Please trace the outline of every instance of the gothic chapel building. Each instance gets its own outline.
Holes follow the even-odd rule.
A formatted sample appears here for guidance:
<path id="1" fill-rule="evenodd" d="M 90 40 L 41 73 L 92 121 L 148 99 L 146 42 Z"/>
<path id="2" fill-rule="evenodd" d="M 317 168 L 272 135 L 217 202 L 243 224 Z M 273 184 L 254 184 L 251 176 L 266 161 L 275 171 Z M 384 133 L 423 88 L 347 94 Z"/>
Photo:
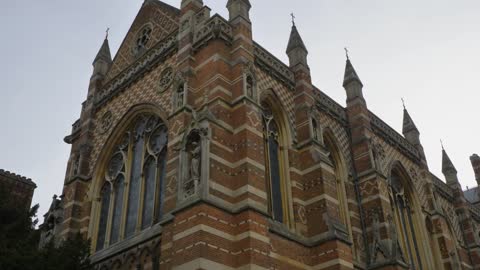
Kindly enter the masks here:
<path id="1" fill-rule="evenodd" d="M 107 38 L 93 62 L 93 74 L 79 120 L 73 124 L 72 133 L 64 139 L 72 146 L 62 197 L 56 199 L 47 227 L 58 241 L 79 232 L 91 240 L 92 261 L 99 270 L 162 269 L 238 269 L 480 269 L 480 190 L 462 191 L 455 167 L 443 150 L 443 169 L 446 183 L 430 173 L 420 139 L 420 133 L 406 109 L 402 136 L 369 110 L 363 95 L 363 85 L 350 60 L 346 61 L 344 82 L 347 102 L 346 107 L 339 105 L 312 84 L 307 59 L 308 51 L 294 24 L 286 51 L 290 65 L 283 63 L 252 39 L 249 0 L 228 0 L 229 19 L 216 15 L 200 0 L 183 0 L 179 9 L 156 0 L 146 0 L 112 61 Z M 473 155 L 472 160 L 480 182 L 480 157 Z"/>

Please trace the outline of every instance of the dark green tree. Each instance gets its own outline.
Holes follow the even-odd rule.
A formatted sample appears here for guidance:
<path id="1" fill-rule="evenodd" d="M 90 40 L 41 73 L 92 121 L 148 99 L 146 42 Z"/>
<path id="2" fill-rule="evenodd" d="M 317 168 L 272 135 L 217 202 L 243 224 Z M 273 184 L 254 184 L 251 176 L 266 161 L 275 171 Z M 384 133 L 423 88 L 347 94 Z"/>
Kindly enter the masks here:
<path id="1" fill-rule="evenodd" d="M 39 205 L 35 205 L 28 211 L 25 209 L 18 209 L 13 201 L 9 199 L 11 197 L 4 188 L 0 185 L 0 270 L 89 270 L 93 268 L 89 261 L 90 251 L 90 243 L 79 234 L 69 238 L 57 246 L 52 242 L 42 249 L 38 249 L 40 232 L 36 229 L 38 221 L 36 217 Z"/>

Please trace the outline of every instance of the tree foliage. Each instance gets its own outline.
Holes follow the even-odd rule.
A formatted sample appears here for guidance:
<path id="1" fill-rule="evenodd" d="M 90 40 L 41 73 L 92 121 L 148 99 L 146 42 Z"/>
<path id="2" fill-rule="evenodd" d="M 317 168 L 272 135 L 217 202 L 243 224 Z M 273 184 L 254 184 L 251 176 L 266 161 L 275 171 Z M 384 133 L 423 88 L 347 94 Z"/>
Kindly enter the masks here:
<path id="1" fill-rule="evenodd" d="M 29 211 L 16 207 L 15 202 L 10 201 L 7 192 L 0 185 L 0 269 L 5 270 L 86 270 L 93 269 L 88 259 L 90 255 L 90 243 L 79 234 L 66 240 L 57 246 L 52 242 L 42 249 L 38 248 L 40 233 L 36 226 L 38 222 L 36 216 L 39 205 L 33 206 Z"/>

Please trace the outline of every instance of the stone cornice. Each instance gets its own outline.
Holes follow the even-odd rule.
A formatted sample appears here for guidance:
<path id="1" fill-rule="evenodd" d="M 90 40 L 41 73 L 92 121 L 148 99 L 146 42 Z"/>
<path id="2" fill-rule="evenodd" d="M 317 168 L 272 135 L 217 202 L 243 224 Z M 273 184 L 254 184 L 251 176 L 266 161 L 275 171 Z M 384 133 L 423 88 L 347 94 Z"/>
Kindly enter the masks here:
<path id="1" fill-rule="evenodd" d="M 254 50 L 255 62 L 257 66 L 276 79 L 287 87 L 291 90 L 295 89 L 295 79 L 294 74 L 287 65 L 286 65 L 265 49 L 258 44 L 259 43 L 254 42 Z"/>
<path id="2" fill-rule="evenodd" d="M 419 153 L 415 147 L 411 144 L 401 135 L 382 120 L 377 116 L 374 113 L 370 112 L 371 125 L 374 133 L 378 135 L 384 139 L 388 144 L 393 146 L 403 154 L 412 160 L 417 163 L 421 163 L 420 157 Z"/>
<path id="3" fill-rule="evenodd" d="M 341 123 L 342 126 L 346 126 L 348 125 L 348 121 L 347 116 L 345 110 L 345 108 L 336 102 L 320 90 L 316 88 L 315 89 L 315 96 L 317 103 L 317 107 L 319 110 L 324 112 L 332 117 Z"/>
<path id="4" fill-rule="evenodd" d="M 447 184 L 442 181 L 437 177 L 435 175 L 431 174 L 432 180 L 438 194 L 439 194 L 444 198 L 453 203 L 455 199 L 453 195 L 453 191 Z"/>
<path id="5" fill-rule="evenodd" d="M 233 40 L 233 32 L 232 28 L 228 22 L 223 18 L 217 14 L 213 16 L 208 20 L 204 24 L 204 25 L 195 32 L 193 46 L 194 50 L 198 50 L 203 47 L 207 45 L 209 41 L 216 39 L 221 39 L 225 41 L 229 46 Z"/>
<path id="6" fill-rule="evenodd" d="M 146 52 L 145 55 L 131 65 L 104 86 L 98 93 L 95 98 L 95 106 L 98 108 L 119 93 L 129 85 L 142 76 L 146 72 L 166 58 L 177 50 L 177 32 L 175 31 L 162 41 L 158 43 L 155 47 Z"/>

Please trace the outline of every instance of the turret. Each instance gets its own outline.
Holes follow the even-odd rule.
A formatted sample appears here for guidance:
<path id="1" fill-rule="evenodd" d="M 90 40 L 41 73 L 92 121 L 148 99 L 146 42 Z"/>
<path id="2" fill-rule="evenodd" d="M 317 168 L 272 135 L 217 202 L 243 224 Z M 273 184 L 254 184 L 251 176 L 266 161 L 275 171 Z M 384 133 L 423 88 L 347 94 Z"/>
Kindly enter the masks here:
<path id="1" fill-rule="evenodd" d="M 293 22 L 293 23 L 289 40 L 286 52 L 289 58 L 290 67 L 295 67 L 295 66 L 300 64 L 307 68 L 308 68 L 307 58 L 308 52 L 304 43 L 296 27 L 295 22 Z"/>
<path id="2" fill-rule="evenodd" d="M 187 8 L 190 4 L 194 9 L 197 9 L 203 7 L 203 1 L 201 0 L 182 0 L 181 5 L 181 9 L 183 10 Z"/>
<path id="3" fill-rule="evenodd" d="M 480 187 L 480 157 L 476 154 L 475 154 L 470 157 L 470 158 L 473 169 L 475 174 L 475 178 L 477 182 L 477 186 Z"/>
<path id="4" fill-rule="evenodd" d="M 457 173 L 457 171 L 451 160 L 445 150 L 446 149 L 442 149 L 442 173 L 444 174 L 447 184 L 452 185 L 458 185 L 459 183 Z"/>
<path id="5" fill-rule="evenodd" d="M 250 22 L 249 12 L 251 8 L 251 5 L 249 0 L 229 0 L 227 3 L 227 8 L 229 12 L 229 21 L 232 22 L 235 20 L 239 17 L 247 21 L 248 22 Z"/>

